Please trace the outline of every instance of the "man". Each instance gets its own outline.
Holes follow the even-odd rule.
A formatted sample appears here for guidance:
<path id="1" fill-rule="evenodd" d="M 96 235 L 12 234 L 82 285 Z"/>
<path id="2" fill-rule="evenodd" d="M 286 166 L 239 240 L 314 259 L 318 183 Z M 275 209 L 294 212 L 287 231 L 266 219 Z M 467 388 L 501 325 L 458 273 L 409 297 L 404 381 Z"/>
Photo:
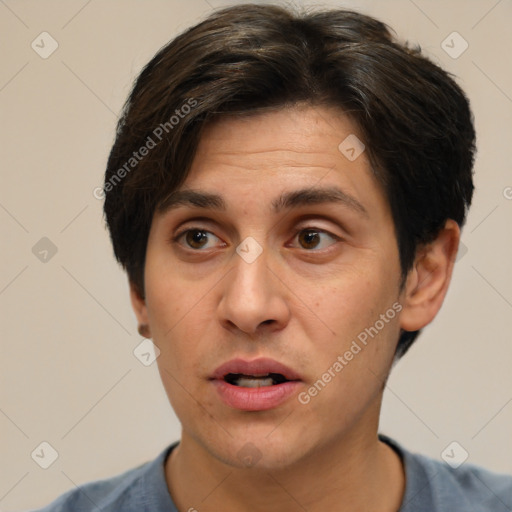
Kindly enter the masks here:
<path id="1" fill-rule="evenodd" d="M 377 434 L 383 388 L 394 361 L 404 355 L 423 327 L 433 320 L 442 304 L 450 282 L 462 228 L 473 193 L 472 172 L 475 137 L 468 100 L 456 83 L 442 70 L 416 51 L 394 41 L 385 25 L 369 17 L 343 10 L 295 14 L 281 7 L 245 4 L 220 11 L 174 39 L 154 57 L 138 77 L 121 118 L 105 176 L 105 212 L 116 256 L 127 271 L 140 334 L 152 340 L 159 350 L 158 366 L 165 390 L 182 426 L 182 439 L 164 450 L 157 459 L 117 477 L 87 485 L 60 498 L 46 511 L 297 511 L 504 511 L 512 508 L 512 479 L 466 464 L 457 469 L 409 452 L 392 440 Z"/>

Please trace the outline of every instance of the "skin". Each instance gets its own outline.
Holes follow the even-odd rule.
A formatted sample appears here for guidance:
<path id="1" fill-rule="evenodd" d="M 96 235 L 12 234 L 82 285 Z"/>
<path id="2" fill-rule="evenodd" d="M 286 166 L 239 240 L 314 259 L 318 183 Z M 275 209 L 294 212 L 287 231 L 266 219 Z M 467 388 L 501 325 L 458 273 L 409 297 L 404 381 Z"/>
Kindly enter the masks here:
<path id="1" fill-rule="evenodd" d="M 392 365 L 400 329 L 417 330 L 431 322 L 440 308 L 448 288 L 460 236 L 458 225 L 450 219 L 433 243 L 420 249 L 402 291 L 399 287 L 401 271 L 393 221 L 386 198 L 372 175 L 366 152 L 350 162 L 337 147 L 350 134 L 359 134 L 355 125 L 343 113 L 328 107 L 297 105 L 291 108 L 240 118 L 225 118 L 210 125 L 203 135 L 184 188 L 221 194 L 226 202 L 226 211 L 183 206 L 154 215 L 147 246 L 144 299 L 131 287 L 132 304 L 140 324 L 146 324 L 148 333 L 160 350 L 158 366 L 166 393 L 182 425 L 182 441 L 167 460 L 165 470 L 168 487 L 179 511 L 280 511 L 284 510 L 397 512 L 405 487 L 402 463 L 397 454 L 376 437 L 384 384 Z M 402 309 L 308 404 L 301 404 L 295 395 L 273 410 L 250 412 L 233 409 L 223 403 L 208 378 L 219 365 L 237 356 L 249 360 L 259 357 L 272 357 L 297 371 L 302 377 L 299 392 L 307 391 L 350 346 L 352 341 L 398 301 Z M 275 214 L 269 205 L 282 193 L 305 187 L 313 189 L 335 185 L 364 205 L 366 215 L 344 204 L 332 203 L 305 205 Z M 249 235 L 264 249 L 255 262 L 247 263 L 234 250 Z M 258 462 L 248 469 L 240 459 L 249 442 L 257 448 Z M 177 234 L 189 228 L 209 233 L 182 236 L 175 240 Z"/>

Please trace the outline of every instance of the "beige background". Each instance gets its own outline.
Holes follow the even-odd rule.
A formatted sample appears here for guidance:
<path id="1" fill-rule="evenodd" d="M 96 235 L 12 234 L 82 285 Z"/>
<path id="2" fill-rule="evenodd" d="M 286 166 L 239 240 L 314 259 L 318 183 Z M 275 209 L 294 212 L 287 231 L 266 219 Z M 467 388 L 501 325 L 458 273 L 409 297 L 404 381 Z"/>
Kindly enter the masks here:
<path id="1" fill-rule="evenodd" d="M 0 371 L 0 510 L 17 511 L 45 504 L 63 492 L 89 480 L 110 476 L 155 457 L 167 444 L 179 438 L 179 426 L 161 386 L 155 364 L 145 367 L 132 353 L 141 341 L 130 307 L 125 276 L 115 263 L 102 219 L 102 203 L 93 196 L 93 189 L 100 185 L 117 118 L 135 75 L 163 44 L 219 6 L 236 3 L 212 0 L 166 1 L 24 1 L 2 0 L 0 4 L 0 33 L 2 52 L 0 75 L 1 163 L 0 218 L 2 245 L 0 275 L 1 348 Z M 497 471 L 512 472 L 512 385 L 510 333 L 512 329 L 512 244 L 511 240 L 512 190 L 511 156 L 512 74 L 510 69 L 512 4 L 511 0 L 451 1 L 402 0 L 384 1 L 323 2 L 324 6 L 349 6 L 379 17 L 412 42 L 419 42 L 433 59 L 458 76 L 472 102 L 479 139 L 475 200 L 462 238 L 468 252 L 460 258 L 443 311 L 393 373 L 385 398 L 381 429 L 411 449 L 437 458 L 454 439 L 470 454 L 468 460 Z M 44 440 L 58 451 L 58 459 L 45 471 L 30 456 Z M 460 58 L 452 59 L 440 45 L 455 30 L 470 44 Z M 50 33 L 60 47 L 45 60 L 30 47 L 42 31 Z M 48 237 L 58 250 L 45 264 L 31 250 L 42 237 Z"/>

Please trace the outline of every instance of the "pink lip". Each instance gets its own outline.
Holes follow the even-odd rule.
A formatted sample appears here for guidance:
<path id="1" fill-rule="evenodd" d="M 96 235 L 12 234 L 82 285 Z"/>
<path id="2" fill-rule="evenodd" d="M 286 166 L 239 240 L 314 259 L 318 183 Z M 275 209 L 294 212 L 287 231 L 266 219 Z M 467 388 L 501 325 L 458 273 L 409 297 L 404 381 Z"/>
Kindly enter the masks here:
<path id="1" fill-rule="evenodd" d="M 296 392 L 301 383 L 301 378 L 297 373 L 288 367 L 274 360 L 266 358 L 260 358 L 252 361 L 247 361 L 240 359 L 231 360 L 217 368 L 210 379 L 215 387 L 222 401 L 227 405 L 238 410 L 249 411 L 261 411 L 275 408 L 284 402 Z M 229 373 L 236 373 L 248 375 L 265 375 L 269 373 L 280 373 L 289 380 L 272 386 L 264 386 L 257 388 L 244 388 L 225 382 L 224 377 Z"/>
<path id="2" fill-rule="evenodd" d="M 260 358 L 250 361 L 249 361 L 238 358 L 227 362 L 218 367 L 211 376 L 212 379 L 224 379 L 225 376 L 230 373 L 236 373 L 255 376 L 258 375 L 265 375 L 269 373 L 280 373 L 288 380 L 301 380 L 301 376 L 291 369 L 283 364 L 269 358 Z"/>
<path id="3" fill-rule="evenodd" d="M 233 408 L 244 411 L 261 411 L 271 409 L 280 405 L 288 399 L 291 395 L 295 394 L 298 388 L 301 384 L 300 381 L 289 381 L 271 386 L 255 388 L 245 388 L 233 385 L 223 380 L 213 380 L 212 382 L 224 403 Z"/>

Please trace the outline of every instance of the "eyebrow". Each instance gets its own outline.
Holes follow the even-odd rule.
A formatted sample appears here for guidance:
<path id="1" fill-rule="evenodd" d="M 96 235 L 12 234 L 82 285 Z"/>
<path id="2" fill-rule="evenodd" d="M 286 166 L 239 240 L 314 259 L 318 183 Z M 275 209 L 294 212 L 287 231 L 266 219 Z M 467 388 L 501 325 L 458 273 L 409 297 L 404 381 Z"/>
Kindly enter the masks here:
<path id="1" fill-rule="evenodd" d="M 272 211 L 277 214 L 283 210 L 287 210 L 304 206 L 328 203 L 340 204 L 368 218 L 368 213 L 366 209 L 356 198 L 336 187 L 316 187 L 314 188 L 303 188 L 298 190 L 285 192 L 271 202 Z M 186 189 L 172 192 L 160 205 L 158 209 L 162 213 L 166 213 L 171 210 L 176 209 L 182 206 L 194 207 L 219 211 L 225 211 L 227 208 L 224 198 L 220 195 L 199 190 Z"/>

